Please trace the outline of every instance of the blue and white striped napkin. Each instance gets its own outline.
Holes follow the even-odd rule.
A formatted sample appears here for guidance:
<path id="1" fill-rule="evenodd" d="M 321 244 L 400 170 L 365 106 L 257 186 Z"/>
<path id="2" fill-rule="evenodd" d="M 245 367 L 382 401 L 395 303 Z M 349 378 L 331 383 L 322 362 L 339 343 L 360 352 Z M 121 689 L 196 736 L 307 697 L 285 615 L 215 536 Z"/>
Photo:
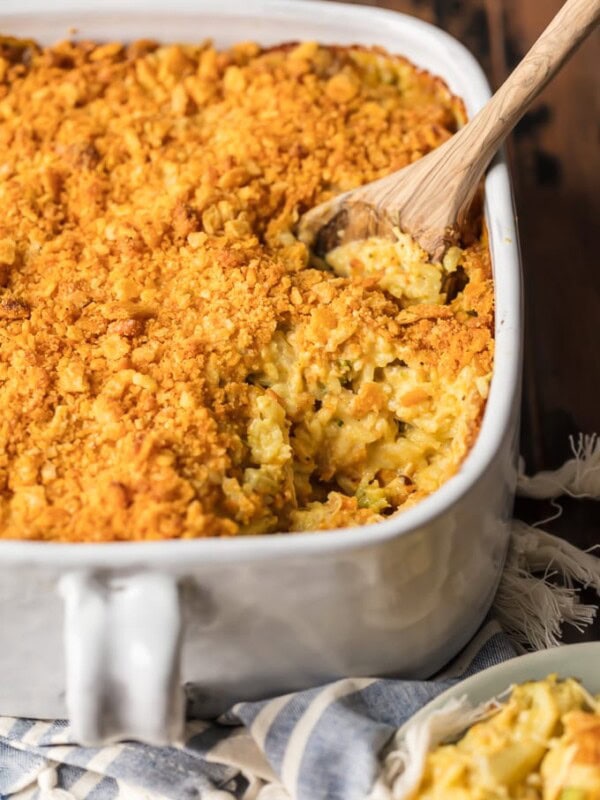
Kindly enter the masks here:
<path id="1" fill-rule="evenodd" d="M 495 623 L 488 623 L 445 675 L 430 681 L 409 681 L 384 679 L 346 679 L 321 687 L 260 702 L 242 703 L 215 722 L 188 722 L 185 745 L 179 748 L 159 748 L 138 744 L 119 744 L 102 748 L 84 748 L 70 742 L 68 725 L 63 721 L 48 722 L 0 717 L 0 797 L 42 800 L 196 800 L 289 800 L 364 800 L 379 772 L 379 754 L 398 729 L 415 711 L 459 679 L 515 655 L 513 646 Z"/>

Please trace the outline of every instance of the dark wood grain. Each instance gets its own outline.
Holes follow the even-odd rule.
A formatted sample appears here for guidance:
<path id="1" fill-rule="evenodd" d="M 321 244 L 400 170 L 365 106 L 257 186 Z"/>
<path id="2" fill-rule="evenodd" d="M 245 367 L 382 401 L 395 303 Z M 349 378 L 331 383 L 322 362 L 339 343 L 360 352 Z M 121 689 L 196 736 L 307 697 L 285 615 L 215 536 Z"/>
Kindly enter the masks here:
<path id="1" fill-rule="evenodd" d="M 508 146 L 515 192 L 524 270 L 526 325 L 521 447 L 530 471 L 557 466 L 570 455 L 568 435 L 600 431 L 600 146 L 600 34 L 596 31 L 546 89 L 517 128 Z M 562 0 L 378 0 L 367 3 L 418 16 L 447 30 L 466 45 L 480 61 L 494 89 L 498 87 L 562 5 Z M 600 503 L 564 500 L 562 516 L 545 527 L 584 549 L 600 544 Z M 531 521 L 547 517 L 553 511 L 536 503 L 518 502 L 516 514 Z M 568 630 L 564 635 L 567 640 L 600 638 L 600 619 L 583 636 Z M 587 602 L 597 602 L 597 597 L 586 595 Z"/>

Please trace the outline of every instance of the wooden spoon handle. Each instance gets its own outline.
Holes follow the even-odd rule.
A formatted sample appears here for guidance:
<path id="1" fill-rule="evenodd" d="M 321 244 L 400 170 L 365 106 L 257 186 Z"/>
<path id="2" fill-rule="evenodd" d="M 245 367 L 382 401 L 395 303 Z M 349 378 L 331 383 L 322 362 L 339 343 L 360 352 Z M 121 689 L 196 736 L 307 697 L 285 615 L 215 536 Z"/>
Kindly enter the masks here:
<path id="1" fill-rule="evenodd" d="M 600 21 L 600 0 L 567 0 L 524 58 L 486 105 L 453 139 L 448 151 L 444 170 L 449 177 L 452 173 L 452 160 L 462 173 L 462 197 L 457 197 L 457 210 L 464 205 L 495 153 L 534 100 L 571 54 Z"/>
<path id="2" fill-rule="evenodd" d="M 515 70 L 490 100 L 471 121 L 437 149 L 397 172 L 336 197 L 304 214 L 299 225 L 299 236 L 308 243 L 316 238 L 323 241 L 323 251 L 344 242 L 373 235 L 386 235 L 394 225 L 411 234 L 434 259 L 441 259 L 449 243 L 455 241 L 469 203 L 486 168 L 499 147 L 540 91 L 552 78 L 566 60 L 600 20 L 600 0 L 568 0 Z"/>

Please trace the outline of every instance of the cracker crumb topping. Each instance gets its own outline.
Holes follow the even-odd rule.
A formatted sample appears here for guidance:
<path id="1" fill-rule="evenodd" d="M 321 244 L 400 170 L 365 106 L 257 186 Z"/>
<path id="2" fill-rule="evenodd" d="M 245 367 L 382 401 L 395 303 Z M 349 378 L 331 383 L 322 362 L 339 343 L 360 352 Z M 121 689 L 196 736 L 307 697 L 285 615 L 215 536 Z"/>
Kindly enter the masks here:
<path id="1" fill-rule="evenodd" d="M 161 46 L 146 39 L 127 44 L 65 41 L 50 47 L 3 37 L 0 46 L 0 537 L 78 542 L 200 537 L 328 528 L 372 522 L 408 506 L 435 489 L 457 469 L 478 432 L 492 367 L 493 291 L 485 236 L 468 241 L 446 264 L 434 265 L 401 233 L 396 242 L 368 241 L 332 252 L 327 269 L 317 268 L 293 230 L 301 214 L 319 202 L 411 163 L 446 140 L 464 120 L 463 107 L 440 80 L 379 49 L 329 47 L 307 42 L 265 49 L 248 42 L 220 52 L 209 43 Z M 459 269 L 462 289 L 453 295 L 448 280 Z"/>

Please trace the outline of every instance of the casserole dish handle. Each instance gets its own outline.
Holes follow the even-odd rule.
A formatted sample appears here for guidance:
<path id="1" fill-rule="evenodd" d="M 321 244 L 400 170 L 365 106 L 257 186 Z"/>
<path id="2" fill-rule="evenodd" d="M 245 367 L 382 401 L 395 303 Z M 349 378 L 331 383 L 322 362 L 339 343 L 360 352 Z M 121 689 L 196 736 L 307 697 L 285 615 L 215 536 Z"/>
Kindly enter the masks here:
<path id="1" fill-rule="evenodd" d="M 125 576 L 95 572 L 71 572 L 62 577 L 59 588 L 65 602 L 66 702 L 73 740 L 85 745 L 97 745 L 124 739 L 134 739 L 156 745 L 172 744 L 181 740 L 183 731 L 184 701 L 180 680 L 181 620 L 178 586 L 175 577 L 149 572 Z"/>

